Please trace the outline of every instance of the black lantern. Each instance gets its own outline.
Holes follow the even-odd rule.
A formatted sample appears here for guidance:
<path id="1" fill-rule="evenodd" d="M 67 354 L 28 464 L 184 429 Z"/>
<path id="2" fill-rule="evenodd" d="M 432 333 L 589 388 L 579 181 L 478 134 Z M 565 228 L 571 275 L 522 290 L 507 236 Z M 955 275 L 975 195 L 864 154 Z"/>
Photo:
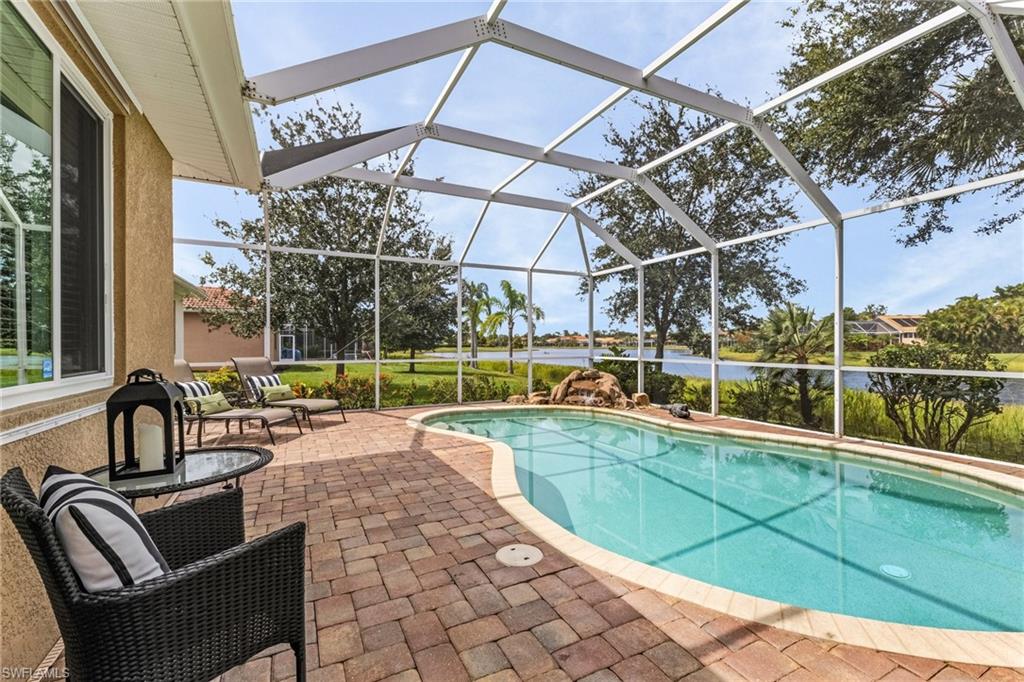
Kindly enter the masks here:
<path id="1" fill-rule="evenodd" d="M 138 369 L 128 375 L 127 383 L 115 391 L 106 402 L 109 467 L 109 479 L 113 481 L 162 474 L 174 473 L 185 458 L 184 437 L 184 410 L 183 393 L 173 383 L 165 381 L 161 374 L 149 369 Z M 141 461 L 138 455 L 135 433 L 135 414 L 138 408 L 144 406 L 152 408 L 158 412 L 162 420 L 162 467 L 141 470 Z M 119 416 L 123 416 L 124 452 L 123 462 L 118 462 L 115 432 L 115 422 Z M 175 429 L 177 433 L 177 447 L 175 447 Z"/>

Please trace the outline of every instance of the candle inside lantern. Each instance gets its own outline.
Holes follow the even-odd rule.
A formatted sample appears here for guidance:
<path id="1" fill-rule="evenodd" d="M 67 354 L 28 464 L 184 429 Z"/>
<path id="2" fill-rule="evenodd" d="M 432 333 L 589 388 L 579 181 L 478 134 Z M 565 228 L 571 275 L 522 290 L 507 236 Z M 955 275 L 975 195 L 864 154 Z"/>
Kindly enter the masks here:
<path id="1" fill-rule="evenodd" d="M 151 471 L 164 469 L 164 438 L 162 426 L 141 423 L 138 427 L 138 458 L 140 471 Z"/>

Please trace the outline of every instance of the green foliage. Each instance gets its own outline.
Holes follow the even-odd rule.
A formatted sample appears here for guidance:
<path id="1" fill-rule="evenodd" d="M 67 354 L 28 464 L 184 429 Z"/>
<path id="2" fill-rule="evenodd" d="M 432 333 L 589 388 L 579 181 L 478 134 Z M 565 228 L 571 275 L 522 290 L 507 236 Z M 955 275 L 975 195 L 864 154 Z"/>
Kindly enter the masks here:
<path id="1" fill-rule="evenodd" d="M 957 445 L 970 428 L 986 421 L 1001 410 L 999 394 L 1004 385 L 1003 381 L 991 378 L 884 373 L 869 373 L 870 391 L 884 400 L 885 414 L 898 429 L 902 443 L 938 450 L 956 451 Z M 1003 366 L 984 353 L 973 350 L 963 350 L 937 343 L 888 346 L 871 357 L 871 365 L 879 367 L 921 368 L 951 370 L 1002 370 Z"/>
<path id="2" fill-rule="evenodd" d="M 982 298 L 976 295 L 958 298 L 955 303 L 928 313 L 918 329 L 920 335 L 930 342 L 934 341 L 988 353 L 1002 352 L 1011 353 L 1024 352 L 1024 283 L 997 288 L 993 296 Z"/>
<path id="3" fill-rule="evenodd" d="M 199 378 L 209 383 L 214 392 L 221 392 L 226 395 L 237 394 L 241 394 L 242 390 L 238 375 L 233 367 L 224 366 L 214 371 L 204 373 Z"/>
<path id="4" fill-rule="evenodd" d="M 477 283 L 469 280 L 464 280 L 462 286 L 464 323 L 468 330 L 470 342 L 470 355 L 472 359 L 478 355 L 481 330 L 485 320 L 493 312 L 492 307 L 499 302 L 490 296 L 487 284 L 482 282 Z M 470 362 L 470 366 L 475 368 L 479 365 L 474 358 Z"/>
<path id="5" fill-rule="evenodd" d="M 787 302 L 783 306 L 771 310 L 755 335 L 760 347 L 759 359 L 768 362 L 783 362 L 797 364 L 810 364 L 815 356 L 830 352 L 833 347 L 833 332 L 832 315 L 817 321 L 812 310 Z M 815 416 L 815 388 L 812 384 L 820 379 L 812 376 L 809 370 L 803 369 L 773 371 L 769 379 L 795 385 L 798 398 L 799 412 L 804 426 L 815 428 L 820 427 L 821 420 Z M 773 409 L 767 405 L 765 409 Z"/>
<path id="6" fill-rule="evenodd" d="M 734 383 L 724 393 L 731 406 L 722 410 L 736 416 L 759 421 L 823 430 L 831 427 L 831 411 L 833 400 L 833 386 L 830 373 L 825 371 L 762 369 L 753 369 L 753 379 Z"/>
<path id="7" fill-rule="evenodd" d="M 741 128 L 703 144 L 646 175 L 714 239 L 722 241 L 784 226 L 797 220 L 791 197 L 781 187 L 783 171 L 749 130 Z M 710 349 L 705 328 L 710 315 L 710 260 L 705 254 L 645 267 L 645 324 L 654 331 L 656 356 L 662 357 L 669 338 L 702 353 Z M 788 237 L 779 236 L 720 251 L 720 308 L 723 327 L 746 328 L 753 324 L 750 311 L 757 305 L 775 306 L 805 287 L 779 262 L 777 253 Z M 628 183 L 589 202 L 595 216 L 631 251 L 643 259 L 680 251 L 699 245 L 690 234 L 638 186 Z M 626 131 L 611 125 L 605 136 L 611 161 L 637 168 L 705 134 L 721 123 L 716 119 L 657 100 L 639 100 L 644 119 Z M 637 279 L 634 268 L 600 279 L 599 286 L 611 288 L 604 311 L 618 324 L 636 321 Z M 623 259 L 604 243 L 595 249 L 591 258 L 594 269 L 620 265 Z M 583 197 L 605 183 L 602 177 L 580 174 L 570 194 Z"/>
<path id="8" fill-rule="evenodd" d="M 712 407 L 711 384 L 710 380 L 679 377 L 673 385 L 668 402 L 673 403 L 684 403 L 692 410 L 703 412 L 710 412 Z"/>
<path id="9" fill-rule="evenodd" d="M 814 96 L 797 99 L 785 128 L 785 142 L 804 164 L 818 170 L 817 179 L 827 185 L 870 185 L 873 199 L 886 200 L 923 193 L 951 185 L 1024 168 L 1024 132 L 1019 105 L 976 20 L 960 20 L 918 39 L 910 46 L 873 61 L 816 89 Z M 791 88 L 947 9 L 943 3 L 897 0 L 811 0 L 793 7 L 797 37 L 791 42 L 792 62 L 779 73 L 783 88 Z M 951 232 L 954 226 L 947 220 L 946 207 L 960 198 L 951 197 L 904 208 L 898 239 L 907 246 L 927 242 L 938 232 Z M 1024 216 L 1024 181 L 1002 185 L 997 196 L 1003 201 L 977 227 L 979 232 L 995 232 Z M 1004 17 L 1004 23 L 1018 46 L 1024 43 L 1024 17 Z"/>
<path id="10" fill-rule="evenodd" d="M 298 397 L 311 398 L 328 398 L 336 400 L 346 409 L 372 409 L 375 405 L 374 377 L 354 376 L 345 373 L 330 380 L 325 381 L 318 385 L 312 386 L 302 382 L 293 383 L 292 388 Z M 391 384 L 391 376 L 381 373 L 381 392 L 385 392 Z"/>
<path id="11" fill-rule="evenodd" d="M 483 322 L 482 328 L 485 334 L 494 334 L 502 325 L 506 328 L 508 347 L 508 354 L 507 367 L 509 373 L 513 373 L 514 328 L 517 321 L 521 319 L 528 325 L 532 325 L 544 319 L 544 313 L 539 306 L 532 305 L 533 320 L 529 319 L 527 307 L 527 299 L 525 294 L 515 289 L 513 285 L 507 280 L 501 280 L 500 285 L 502 292 L 502 299 L 492 299 L 490 303 L 492 311 Z"/>
<path id="12" fill-rule="evenodd" d="M 463 376 L 463 402 L 504 401 L 512 394 L 512 389 L 507 382 L 496 381 L 492 378 L 487 376 Z M 431 402 L 437 404 L 448 404 L 457 402 L 457 380 L 444 378 L 432 381 L 427 389 Z"/>

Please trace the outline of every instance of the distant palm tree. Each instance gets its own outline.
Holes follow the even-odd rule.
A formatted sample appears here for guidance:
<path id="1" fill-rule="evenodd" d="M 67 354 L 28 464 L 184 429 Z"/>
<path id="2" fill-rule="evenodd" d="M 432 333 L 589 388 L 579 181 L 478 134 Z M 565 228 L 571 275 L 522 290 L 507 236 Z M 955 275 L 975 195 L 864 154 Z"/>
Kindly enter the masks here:
<path id="1" fill-rule="evenodd" d="M 487 316 L 491 314 L 493 305 L 497 303 L 496 299 L 490 296 L 486 283 L 463 280 L 464 315 L 469 331 L 471 350 L 471 357 L 470 366 L 474 368 L 478 366 L 477 358 L 480 332 Z"/>
<path id="2" fill-rule="evenodd" d="M 537 305 L 533 306 L 533 321 L 528 320 L 526 297 L 524 293 L 516 290 L 508 280 L 501 280 L 500 285 L 504 299 L 493 300 L 492 306 L 495 308 L 484 321 L 483 328 L 487 334 L 493 333 L 500 327 L 504 326 L 507 330 L 508 344 L 508 373 L 513 374 L 513 359 L 514 327 L 517 320 L 521 319 L 529 325 L 544 319 L 544 313 Z"/>
<path id="3" fill-rule="evenodd" d="M 783 307 L 772 309 L 756 334 L 761 347 L 758 360 L 768 362 L 784 362 L 798 364 L 810 364 L 814 356 L 829 352 L 833 344 L 832 317 L 815 320 L 813 309 L 803 307 L 787 302 Z M 797 385 L 801 418 L 805 425 L 814 425 L 813 407 L 810 396 L 810 375 L 808 369 L 795 369 L 793 373 Z"/>

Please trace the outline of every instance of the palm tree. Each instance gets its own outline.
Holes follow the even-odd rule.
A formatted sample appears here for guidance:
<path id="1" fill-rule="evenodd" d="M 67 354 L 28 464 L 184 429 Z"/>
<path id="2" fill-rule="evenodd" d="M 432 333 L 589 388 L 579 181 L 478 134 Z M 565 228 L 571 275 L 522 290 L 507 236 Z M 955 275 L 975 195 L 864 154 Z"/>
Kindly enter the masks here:
<path id="1" fill-rule="evenodd" d="M 513 350 L 514 326 L 517 320 L 521 319 L 528 324 L 532 324 L 528 318 L 526 297 L 524 293 L 515 289 L 509 281 L 501 280 L 500 285 L 504 299 L 499 299 L 492 302 L 493 310 L 484 321 L 483 326 L 485 333 L 492 333 L 501 326 L 506 326 L 508 341 L 508 373 L 513 374 Z M 544 320 L 544 313 L 538 306 L 534 305 L 533 310 L 534 321 Z"/>
<path id="2" fill-rule="evenodd" d="M 478 366 L 477 359 L 480 330 L 486 318 L 492 311 L 492 305 L 497 304 L 497 300 L 490 296 L 486 283 L 463 280 L 464 315 L 469 331 L 471 351 L 471 357 L 470 366 L 474 368 Z"/>
<path id="3" fill-rule="evenodd" d="M 772 310 L 755 335 L 761 346 L 759 360 L 767 362 L 785 362 L 797 364 L 810 364 L 814 356 L 829 352 L 833 344 L 832 318 L 829 316 L 816 321 L 813 309 L 803 307 L 787 302 L 783 307 Z M 814 425 L 814 417 L 810 394 L 810 375 L 808 369 L 795 369 L 793 373 L 798 390 L 800 415 L 805 425 Z"/>

